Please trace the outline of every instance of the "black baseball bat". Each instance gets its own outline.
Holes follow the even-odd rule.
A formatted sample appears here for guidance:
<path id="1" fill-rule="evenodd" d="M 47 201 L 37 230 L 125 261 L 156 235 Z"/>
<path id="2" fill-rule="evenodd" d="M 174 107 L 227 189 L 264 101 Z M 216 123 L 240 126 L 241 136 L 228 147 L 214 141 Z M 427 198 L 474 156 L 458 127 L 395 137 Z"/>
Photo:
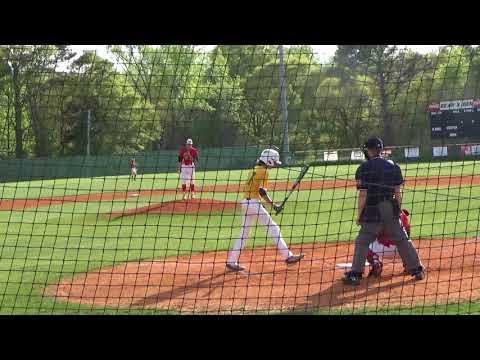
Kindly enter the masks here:
<path id="1" fill-rule="evenodd" d="M 276 211 L 276 215 L 278 215 L 283 209 L 285 204 L 289 198 L 298 186 L 310 167 L 310 165 L 304 165 L 301 170 L 299 175 L 294 183 L 292 187 L 287 194 L 285 198 L 281 203 L 277 209 Z"/>

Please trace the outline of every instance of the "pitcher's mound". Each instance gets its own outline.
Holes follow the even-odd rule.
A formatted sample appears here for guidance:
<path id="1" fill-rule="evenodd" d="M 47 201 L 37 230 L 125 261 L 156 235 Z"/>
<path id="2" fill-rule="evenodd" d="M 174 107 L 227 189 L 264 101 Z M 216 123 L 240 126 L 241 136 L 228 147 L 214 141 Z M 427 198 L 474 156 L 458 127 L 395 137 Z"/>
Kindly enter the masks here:
<path id="1" fill-rule="evenodd" d="M 178 200 L 168 201 L 147 206 L 109 213 L 107 217 L 111 220 L 119 217 L 140 214 L 152 213 L 155 214 L 186 214 L 209 213 L 232 211 L 236 208 L 237 204 L 236 202 L 216 200 L 212 199 L 190 199 L 186 200 Z"/>

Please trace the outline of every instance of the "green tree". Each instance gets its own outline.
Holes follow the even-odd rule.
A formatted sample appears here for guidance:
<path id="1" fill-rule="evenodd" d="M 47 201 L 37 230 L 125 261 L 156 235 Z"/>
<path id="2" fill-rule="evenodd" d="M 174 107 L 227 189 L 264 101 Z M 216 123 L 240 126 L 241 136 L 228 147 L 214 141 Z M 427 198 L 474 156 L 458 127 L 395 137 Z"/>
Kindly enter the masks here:
<path id="1" fill-rule="evenodd" d="M 184 140 L 185 134 L 191 132 L 194 120 L 192 114 L 198 114 L 212 110 L 207 103 L 203 94 L 205 89 L 201 84 L 204 77 L 205 66 L 202 55 L 192 46 L 171 45 L 158 47 L 144 46 L 115 46 L 110 49 L 120 64 L 127 79 L 137 93 L 148 103 L 154 106 L 158 115 L 158 120 L 161 124 L 158 128 L 157 137 L 159 146 L 165 149 L 176 148 L 180 142 Z"/>
<path id="2" fill-rule="evenodd" d="M 334 61 L 338 65 L 352 69 L 357 73 L 365 76 L 366 80 L 365 85 L 373 88 L 377 94 L 379 107 L 378 112 L 378 117 L 383 130 L 383 136 L 386 143 L 393 145 L 399 141 L 394 135 L 395 129 L 393 110 L 392 106 L 400 92 L 409 87 L 412 80 L 420 73 L 424 72 L 426 68 L 432 67 L 427 60 L 427 58 L 417 53 L 403 49 L 398 49 L 397 46 L 381 45 L 362 45 L 358 46 L 340 45 L 336 52 Z"/>
<path id="3" fill-rule="evenodd" d="M 3 51 L 2 63 L 1 67 L 4 69 L 9 68 L 8 81 L 8 85 L 11 90 L 12 100 L 14 112 L 15 125 L 15 153 L 17 158 L 25 156 L 24 142 L 25 136 L 25 127 L 30 126 L 33 132 L 35 143 L 35 151 L 40 155 L 44 155 L 45 145 L 47 141 L 48 128 L 46 124 L 42 123 L 35 110 L 36 95 L 48 79 L 55 71 L 55 67 L 60 63 L 69 60 L 73 55 L 67 46 L 41 46 L 14 45 L 10 46 L 4 46 Z M 29 123 L 25 121 L 25 114 L 28 113 L 28 117 Z"/>
<path id="4" fill-rule="evenodd" d="M 241 108 L 244 98 L 240 82 L 240 78 L 231 76 L 229 70 L 226 59 L 221 52 L 212 51 L 204 62 L 207 64 L 201 85 L 204 90 L 203 95 L 211 109 L 208 113 L 209 118 L 197 123 L 196 127 L 200 126 L 208 128 L 208 130 L 200 132 L 205 139 L 201 139 L 202 143 L 217 147 L 236 145 L 240 145 L 246 141 L 247 132 L 246 125 L 242 120 Z"/>
<path id="5" fill-rule="evenodd" d="M 87 114 L 90 110 L 91 118 L 91 126 L 90 133 L 92 154 L 109 154 L 134 152 L 144 149 L 146 144 L 151 140 L 148 136 L 148 127 L 154 120 L 152 107 L 142 106 L 143 100 L 130 88 L 124 86 L 124 76 L 120 76 L 116 71 L 112 62 L 100 57 L 93 52 L 86 52 L 71 64 L 72 73 L 76 76 L 70 77 L 66 91 L 69 95 L 65 109 L 64 117 L 66 124 L 63 133 L 64 142 L 73 154 L 85 154 L 87 126 Z"/>
<path id="6" fill-rule="evenodd" d="M 256 47 L 246 48 L 243 52 L 236 50 L 234 60 L 230 59 L 230 66 L 234 66 L 234 70 L 228 72 L 238 80 L 243 92 L 243 100 L 241 108 L 242 120 L 246 127 L 247 135 L 252 143 L 265 145 L 281 143 L 283 132 L 283 120 L 281 115 L 280 98 L 280 67 L 278 53 L 278 47 Z M 289 116 L 289 128 L 294 129 L 293 140 L 301 139 L 302 129 L 298 127 L 298 106 L 301 100 L 304 85 L 313 66 L 313 53 L 309 47 L 295 47 L 287 50 L 285 58 L 285 79 Z M 230 49 L 221 48 L 224 53 Z M 250 67 L 241 63 L 246 62 Z"/>
<path id="7" fill-rule="evenodd" d="M 263 67 L 278 58 L 278 51 L 277 46 L 265 45 L 219 45 L 212 51 L 213 57 L 221 55 L 225 60 L 225 65 L 230 77 L 234 79 L 239 79 L 243 82 L 259 68 Z"/>

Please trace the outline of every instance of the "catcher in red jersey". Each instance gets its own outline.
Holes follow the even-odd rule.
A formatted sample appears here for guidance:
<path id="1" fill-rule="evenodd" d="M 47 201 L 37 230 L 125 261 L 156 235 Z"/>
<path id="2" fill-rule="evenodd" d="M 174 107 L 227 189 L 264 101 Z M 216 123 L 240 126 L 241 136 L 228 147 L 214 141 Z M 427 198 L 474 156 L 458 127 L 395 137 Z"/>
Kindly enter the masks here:
<path id="1" fill-rule="evenodd" d="M 131 176 L 134 179 L 132 180 L 136 180 L 137 172 L 137 164 L 135 158 L 133 158 L 130 160 Z"/>
<path id="2" fill-rule="evenodd" d="M 367 257 L 368 262 L 370 263 L 371 269 L 368 276 L 373 276 L 377 277 L 380 276 L 383 269 L 383 262 L 379 259 L 390 258 L 394 258 L 397 253 L 397 248 L 394 242 L 384 233 L 380 233 L 378 237 L 374 242 L 370 244 Z M 400 221 L 403 229 L 410 239 L 410 234 L 411 226 L 409 220 L 409 213 L 406 209 L 402 209 L 400 216 Z"/>
<path id="3" fill-rule="evenodd" d="M 186 144 L 180 150 L 178 159 L 179 163 L 179 169 L 180 177 L 182 184 L 183 199 L 186 200 L 188 196 L 187 189 L 187 185 L 189 185 L 189 191 L 191 199 L 195 198 L 195 167 L 198 160 L 199 153 L 197 149 L 193 147 L 193 143 L 192 139 L 187 139 Z"/>

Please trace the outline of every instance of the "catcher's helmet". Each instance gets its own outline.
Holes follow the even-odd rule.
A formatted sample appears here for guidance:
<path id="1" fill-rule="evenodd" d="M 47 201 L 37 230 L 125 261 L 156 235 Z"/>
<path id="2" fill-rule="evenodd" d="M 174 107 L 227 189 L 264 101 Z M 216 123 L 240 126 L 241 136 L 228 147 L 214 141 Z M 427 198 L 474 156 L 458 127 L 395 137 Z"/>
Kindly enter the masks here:
<path id="1" fill-rule="evenodd" d="M 264 150 L 263 150 L 258 160 L 262 162 L 266 165 L 270 167 L 281 165 L 280 157 L 279 152 L 273 149 L 266 149 Z"/>

